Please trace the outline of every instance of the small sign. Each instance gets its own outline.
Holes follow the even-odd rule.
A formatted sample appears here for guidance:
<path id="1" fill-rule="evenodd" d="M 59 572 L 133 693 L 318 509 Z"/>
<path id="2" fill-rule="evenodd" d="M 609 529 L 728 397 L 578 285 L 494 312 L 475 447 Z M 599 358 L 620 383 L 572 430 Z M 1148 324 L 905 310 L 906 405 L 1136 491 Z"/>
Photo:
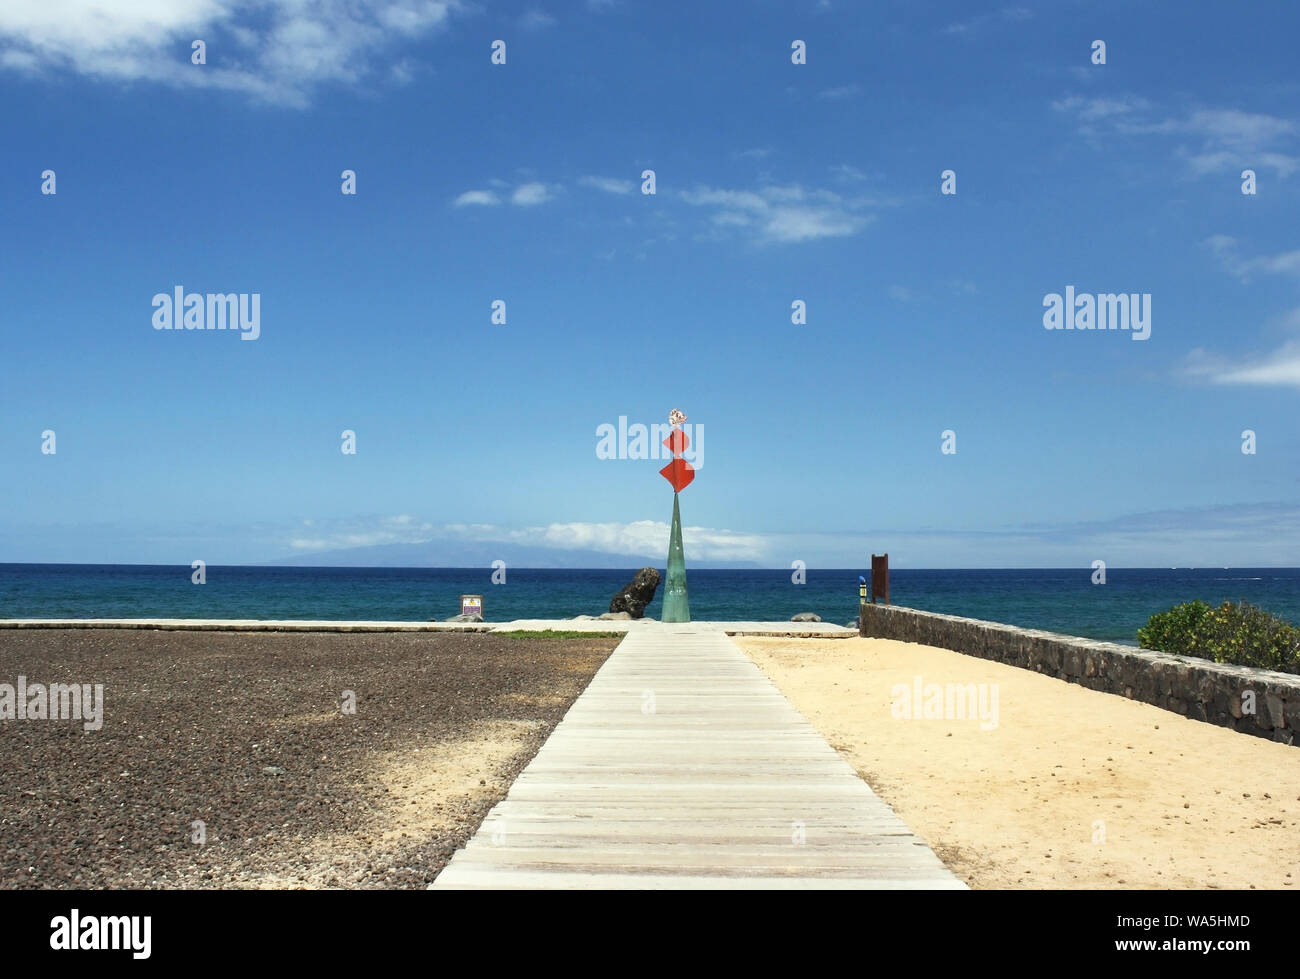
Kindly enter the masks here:
<path id="1" fill-rule="evenodd" d="M 461 595 L 461 615 L 477 615 L 481 617 L 483 613 L 483 599 L 481 595 Z"/>

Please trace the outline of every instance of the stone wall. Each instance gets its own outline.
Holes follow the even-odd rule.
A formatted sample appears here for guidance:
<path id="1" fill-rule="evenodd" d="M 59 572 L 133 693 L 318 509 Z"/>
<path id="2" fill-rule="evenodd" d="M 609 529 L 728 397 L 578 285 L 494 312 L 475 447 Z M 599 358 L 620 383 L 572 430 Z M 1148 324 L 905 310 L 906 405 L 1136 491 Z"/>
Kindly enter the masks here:
<path id="1" fill-rule="evenodd" d="M 860 624 L 860 635 L 926 644 L 1042 673 L 1093 689 L 1145 702 L 1188 717 L 1300 747 L 1300 676 L 1232 665 L 990 622 L 877 604 L 866 604 Z"/>

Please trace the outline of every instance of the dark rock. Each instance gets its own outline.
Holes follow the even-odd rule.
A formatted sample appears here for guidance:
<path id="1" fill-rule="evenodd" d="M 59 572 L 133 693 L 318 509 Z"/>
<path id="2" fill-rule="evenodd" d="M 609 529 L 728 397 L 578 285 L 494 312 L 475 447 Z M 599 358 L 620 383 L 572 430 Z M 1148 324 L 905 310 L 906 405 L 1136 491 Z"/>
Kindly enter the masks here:
<path id="1" fill-rule="evenodd" d="M 611 600 L 608 612 L 613 613 L 626 612 L 633 619 L 642 618 L 646 608 L 652 601 L 662 578 L 656 568 L 648 567 L 639 570 L 631 583 L 627 585 Z"/>
<path id="2" fill-rule="evenodd" d="M 1266 693 L 1264 699 L 1265 705 L 1273 728 L 1282 728 L 1286 726 L 1285 717 L 1285 702 L 1279 697 L 1271 693 Z"/>

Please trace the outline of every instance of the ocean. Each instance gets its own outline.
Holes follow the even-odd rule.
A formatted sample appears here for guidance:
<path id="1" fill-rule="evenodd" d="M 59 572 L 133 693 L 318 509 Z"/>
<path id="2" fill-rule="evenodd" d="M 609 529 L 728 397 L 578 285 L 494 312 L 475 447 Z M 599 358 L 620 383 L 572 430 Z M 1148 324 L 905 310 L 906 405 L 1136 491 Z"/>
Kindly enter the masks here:
<path id="1" fill-rule="evenodd" d="M 493 585 L 489 568 L 452 569 L 207 567 L 205 585 L 192 584 L 189 566 L 0 564 L 0 618 L 210 618 L 428 621 L 457 614 L 460 594 L 482 594 L 486 621 L 563 617 L 606 612 L 610 598 L 631 579 L 635 570 L 506 569 L 506 582 Z M 1091 584 L 1091 568 L 1000 570 L 892 570 L 891 601 L 897 605 L 1118 642 L 1135 643 L 1137 630 L 1154 613 L 1197 597 L 1212 604 L 1243 599 L 1300 624 L 1300 568 L 1107 569 L 1105 585 Z M 786 620 L 798 612 L 813 611 L 829 622 L 844 624 L 856 618 L 859 570 L 807 569 L 805 584 L 793 584 L 791 572 L 779 570 L 688 570 L 691 612 L 696 620 Z M 663 587 L 646 614 L 658 619 Z"/>

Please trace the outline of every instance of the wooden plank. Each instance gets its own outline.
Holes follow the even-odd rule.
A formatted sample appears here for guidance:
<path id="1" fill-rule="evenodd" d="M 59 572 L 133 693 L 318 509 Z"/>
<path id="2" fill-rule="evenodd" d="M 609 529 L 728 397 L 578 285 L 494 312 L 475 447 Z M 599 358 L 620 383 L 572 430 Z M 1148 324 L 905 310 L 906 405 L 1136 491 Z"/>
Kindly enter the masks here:
<path id="1" fill-rule="evenodd" d="M 458 851 L 431 887 L 438 888 L 964 888 L 962 884 L 825 741 L 733 642 L 719 631 L 630 632 L 465 847 Z"/>

